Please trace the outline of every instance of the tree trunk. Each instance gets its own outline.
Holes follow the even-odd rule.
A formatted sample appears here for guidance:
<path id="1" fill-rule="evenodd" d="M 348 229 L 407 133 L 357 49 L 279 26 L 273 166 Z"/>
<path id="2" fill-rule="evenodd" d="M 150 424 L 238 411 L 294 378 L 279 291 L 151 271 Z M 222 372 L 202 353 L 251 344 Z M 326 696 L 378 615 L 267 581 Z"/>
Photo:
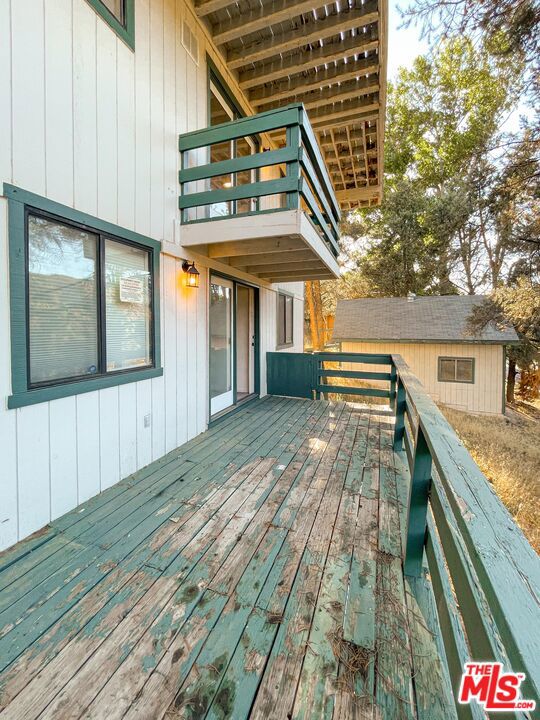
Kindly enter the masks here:
<path id="1" fill-rule="evenodd" d="M 324 349 L 324 321 L 322 307 L 322 300 L 320 282 L 319 280 L 306 281 L 305 289 L 308 306 L 310 322 L 310 329 L 312 344 L 312 350 L 317 351 Z"/>
<path id="2" fill-rule="evenodd" d="M 506 390 L 506 401 L 510 403 L 514 403 L 514 396 L 516 376 L 517 371 L 516 364 L 516 359 L 510 358 L 508 362 L 508 370 Z"/>

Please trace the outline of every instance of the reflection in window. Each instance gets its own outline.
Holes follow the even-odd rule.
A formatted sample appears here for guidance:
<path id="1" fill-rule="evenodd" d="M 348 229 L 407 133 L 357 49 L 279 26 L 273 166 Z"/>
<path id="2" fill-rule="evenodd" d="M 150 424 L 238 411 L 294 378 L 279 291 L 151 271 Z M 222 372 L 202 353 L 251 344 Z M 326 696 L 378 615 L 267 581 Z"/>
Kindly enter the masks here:
<path id="1" fill-rule="evenodd" d="M 96 232 L 32 213 L 28 217 L 28 333 L 30 385 L 56 384 L 60 381 L 83 379 L 112 372 L 149 367 L 153 364 L 152 337 L 153 333 L 151 255 L 149 250 L 118 240 L 107 238 Z"/>
<path id="2" fill-rule="evenodd" d="M 277 311 L 278 315 L 277 328 L 277 345 L 280 346 L 293 345 L 293 297 L 283 293 L 278 293 L 278 302 Z"/>
<path id="3" fill-rule="evenodd" d="M 44 383 L 60 379 L 93 375 L 99 371 L 98 346 L 97 285 L 96 271 L 98 238 L 93 234 L 37 216 L 29 216 L 28 224 L 29 359 L 31 384 Z"/>
<path id="4" fill-rule="evenodd" d="M 107 239 L 105 247 L 106 314 L 107 360 L 107 371 L 147 366 L 151 363 L 150 346 L 151 316 L 151 292 L 149 258 L 149 252 Z"/>
<path id="5" fill-rule="evenodd" d="M 124 26 L 125 11 L 124 4 L 124 0 L 100 0 L 101 2 L 118 21 Z"/>

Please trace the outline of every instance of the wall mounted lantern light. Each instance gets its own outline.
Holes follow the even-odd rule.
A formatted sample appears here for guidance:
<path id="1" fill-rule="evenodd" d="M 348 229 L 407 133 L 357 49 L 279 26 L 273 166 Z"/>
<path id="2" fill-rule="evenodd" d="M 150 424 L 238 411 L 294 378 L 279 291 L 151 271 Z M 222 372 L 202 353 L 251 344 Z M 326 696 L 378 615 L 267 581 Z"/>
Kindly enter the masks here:
<path id="1" fill-rule="evenodd" d="M 196 268 L 194 262 L 184 261 L 182 265 L 182 269 L 186 275 L 186 283 L 187 287 L 198 288 L 199 286 L 200 273 Z"/>

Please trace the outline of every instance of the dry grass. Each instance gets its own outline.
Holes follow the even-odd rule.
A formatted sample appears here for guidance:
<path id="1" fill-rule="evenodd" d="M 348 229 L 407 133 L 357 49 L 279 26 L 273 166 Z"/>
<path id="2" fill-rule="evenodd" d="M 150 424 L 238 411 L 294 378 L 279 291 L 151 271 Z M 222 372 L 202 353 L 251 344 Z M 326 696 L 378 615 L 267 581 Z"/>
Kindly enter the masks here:
<path id="1" fill-rule="evenodd" d="M 536 551 L 540 553 L 540 412 L 535 406 L 518 403 L 507 409 L 507 417 L 502 418 L 471 415 L 445 407 L 441 409 L 458 434 L 481 469 L 493 485 L 497 493 L 517 522 Z"/>

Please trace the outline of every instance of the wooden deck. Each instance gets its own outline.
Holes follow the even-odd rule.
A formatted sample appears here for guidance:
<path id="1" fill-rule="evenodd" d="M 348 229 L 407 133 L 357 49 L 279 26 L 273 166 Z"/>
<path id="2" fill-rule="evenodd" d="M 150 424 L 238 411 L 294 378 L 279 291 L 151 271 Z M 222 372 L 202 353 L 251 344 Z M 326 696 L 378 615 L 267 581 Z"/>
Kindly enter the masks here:
<path id="1" fill-rule="evenodd" d="M 428 579 L 417 581 L 414 593 L 402 574 L 402 520 L 408 480 L 391 446 L 393 417 L 374 407 L 371 411 L 351 405 L 271 397 L 256 402 L 216 424 L 209 431 L 54 522 L 52 526 L 0 555 L 0 717 L 20 719 L 113 718 L 258 718 L 334 718 L 436 719 L 454 717 L 445 670 L 437 652 L 438 631 Z"/>

